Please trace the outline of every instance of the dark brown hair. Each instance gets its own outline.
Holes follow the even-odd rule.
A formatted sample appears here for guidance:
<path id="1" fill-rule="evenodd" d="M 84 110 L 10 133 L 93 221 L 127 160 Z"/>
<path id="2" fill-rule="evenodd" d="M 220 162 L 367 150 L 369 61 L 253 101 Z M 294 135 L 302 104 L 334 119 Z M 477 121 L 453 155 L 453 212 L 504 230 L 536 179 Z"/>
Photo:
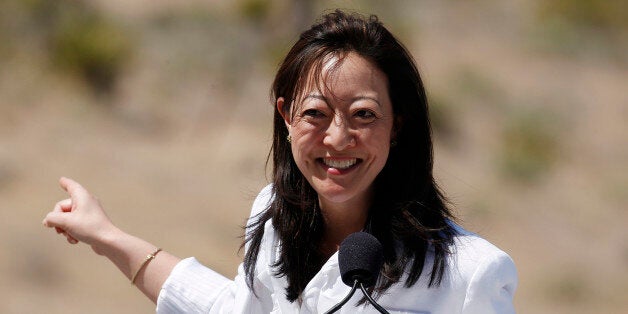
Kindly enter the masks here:
<path id="1" fill-rule="evenodd" d="M 432 142 L 426 95 L 419 73 L 411 55 L 375 16 L 366 17 L 337 10 L 323 16 L 322 20 L 303 33 L 282 62 L 272 85 L 273 106 L 278 97 L 284 97 L 287 111 L 300 95 L 312 74 L 319 75 L 323 64 L 330 57 L 344 58 L 348 53 L 353 52 L 370 61 L 386 75 L 395 119 L 396 144 L 391 150 L 386 164 L 374 181 L 374 199 L 371 205 L 366 230 L 377 238 L 383 245 L 385 262 L 374 290 L 379 294 L 401 279 L 405 272 L 409 274 L 404 283 L 408 287 L 417 283 L 427 260 L 433 262 L 429 275 L 429 287 L 440 285 L 446 266 L 446 258 L 455 233 L 450 221 L 453 217 L 433 177 Z M 275 276 L 287 276 L 286 297 L 291 301 L 296 300 L 309 282 L 324 264 L 326 257 L 319 249 L 324 229 L 317 194 L 298 169 L 292 156 L 290 143 L 286 139 L 288 132 L 281 114 L 275 108 L 273 142 L 269 159 L 272 163 L 273 197 L 267 209 L 252 220 L 248 226 L 245 238 L 248 248 L 243 261 L 248 284 L 252 290 L 256 264 L 264 231 L 264 224 L 270 219 L 280 241 L 280 255 L 274 263 Z"/>

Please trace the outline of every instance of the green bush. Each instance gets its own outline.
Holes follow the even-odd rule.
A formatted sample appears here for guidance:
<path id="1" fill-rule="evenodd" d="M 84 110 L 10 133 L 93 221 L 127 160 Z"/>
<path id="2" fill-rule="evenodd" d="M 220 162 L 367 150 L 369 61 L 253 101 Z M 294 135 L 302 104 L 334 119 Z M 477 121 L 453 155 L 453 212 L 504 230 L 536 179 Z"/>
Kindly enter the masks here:
<path id="1" fill-rule="evenodd" d="M 110 19 L 87 1 L 59 0 L 6 0 L 0 3 L 0 40 L 11 45 L 1 45 L 0 56 L 11 49 L 17 52 L 31 53 L 35 56 L 40 57 L 33 48 L 43 51 L 43 57 L 50 59 L 57 70 L 76 74 L 96 92 L 100 94 L 111 93 L 119 75 L 129 58 L 132 48 L 132 41 L 129 35 L 129 31 Z"/>
<path id="2" fill-rule="evenodd" d="M 558 149 L 558 141 L 555 135 L 552 131 L 552 115 L 542 112 L 533 112 L 529 113 L 519 113 L 514 115 L 507 124 L 502 137 L 501 163 L 502 172 L 511 178 L 521 182 L 533 182 L 539 179 L 549 171 L 553 165 L 557 157 Z"/>
<path id="3" fill-rule="evenodd" d="M 591 286 L 586 277 L 581 273 L 569 270 L 558 270 L 546 278 L 544 290 L 547 297 L 556 303 L 573 304 L 584 303 L 586 299 L 592 295 L 592 292 L 589 287 Z"/>
<path id="4" fill-rule="evenodd" d="M 628 2 L 620 1 L 574 0 L 575 1 L 549 0 L 540 1 L 536 11 L 536 21 L 531 28 L 530 40 L 532 44 L 547 51 L 559 53 L 570 56 L 593 56 L 605 58 L 621 63 L 628 62 L 625 51 L 626 39 L 628 32 Z"/>
<path id="5" fill-rule="evenodd" d="M 542 20 L 555 19 L 560 19 L 574 26 L 594 28 L 602 29 L 611 31 L 615 29 L 624 29 L 628 28 L 628 4 L 624 1 L 575 0 L 567 1 L 561 0 L 546 0 L 539 2 L 538 15 Z"/>
<path id="6" fill-rule="evenodd" d="M 493 100 L 499 99 L 503 97 L 503 92 L 499 84 L 494 80 L 489 77 L 480 69 L 474 66 L 468 65 L 461 65 L 456 68 L 451 79 L 455 89 L 466 97 L 474 97 L 483 101 L 484 104 L 489 103 Z"/>
<path id="7" fill-rule="evenodd" d="M 93 13 L 85 12 L 79 15 L 71 16 L 61 22 L 51 39 L 51 56 L 54 63 L 64 69 L 72 71 L 78 74 L 98 93 L 108 93 L 112 91 L 119 74 L 128 58 L 131 48 L 130 40 L 122 29 Z"/>
<path id="8" fill-rule="evenodd" d="M 246 19 L 257 24 L 262 23 L 267 17 L 270 12 L 271 5 L 271 1 L 259 0 L 245 0 L 240 2 L 239 7 L 240 14 Z"/>

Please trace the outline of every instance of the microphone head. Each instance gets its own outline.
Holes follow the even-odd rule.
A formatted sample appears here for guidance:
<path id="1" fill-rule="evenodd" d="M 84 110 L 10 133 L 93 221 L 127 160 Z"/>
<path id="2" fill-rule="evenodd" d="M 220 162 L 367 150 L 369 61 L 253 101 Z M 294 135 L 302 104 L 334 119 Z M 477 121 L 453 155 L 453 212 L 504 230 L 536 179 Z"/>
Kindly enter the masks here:
<path id="1" fill-rule="evenodd" d="M 373 236 L 365 232 L 357 232 L 350 235 L 341 243 L 338 255 L 339 265 L 342 281 L 349 286 L 353 286 L 354 281 L 357 280 L 367 287 L 374 285 L 378 277 L 381 268 L 383 264 L 383 248 L 380 242 Z"/>

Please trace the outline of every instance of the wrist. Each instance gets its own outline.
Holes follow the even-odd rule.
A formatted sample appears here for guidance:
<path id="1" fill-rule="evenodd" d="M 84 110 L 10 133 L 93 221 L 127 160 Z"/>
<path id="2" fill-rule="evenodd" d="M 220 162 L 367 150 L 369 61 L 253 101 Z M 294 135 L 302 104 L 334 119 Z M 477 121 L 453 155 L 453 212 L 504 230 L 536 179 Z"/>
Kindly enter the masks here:
<path id="1" fill-rule="evenodd" d="M 109 256 L 117 251 L 116 247 L 125 242 L 125 238 L 131 237 L 120 229 L 112 225 L 109 229 L 101 234 L 91 245 L 92 249 L 96 254 L 105 256 Z"/>

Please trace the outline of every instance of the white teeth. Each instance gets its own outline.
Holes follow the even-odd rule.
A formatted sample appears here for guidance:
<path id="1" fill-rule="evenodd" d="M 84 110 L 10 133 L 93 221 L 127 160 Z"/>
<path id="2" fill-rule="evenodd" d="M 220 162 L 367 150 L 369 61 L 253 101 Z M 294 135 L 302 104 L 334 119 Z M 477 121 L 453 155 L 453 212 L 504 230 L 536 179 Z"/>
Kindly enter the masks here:
<path id="1" fill-rule="evenodd" d="M 335 159 L 331 159 L 325 158 L 323 160 L 325 164 L 326 165 L 333 168 L 340 169 L 345 169 L 350 167 L 356 164 L 357 160 L 356 158 L 339 160 Z"/>

